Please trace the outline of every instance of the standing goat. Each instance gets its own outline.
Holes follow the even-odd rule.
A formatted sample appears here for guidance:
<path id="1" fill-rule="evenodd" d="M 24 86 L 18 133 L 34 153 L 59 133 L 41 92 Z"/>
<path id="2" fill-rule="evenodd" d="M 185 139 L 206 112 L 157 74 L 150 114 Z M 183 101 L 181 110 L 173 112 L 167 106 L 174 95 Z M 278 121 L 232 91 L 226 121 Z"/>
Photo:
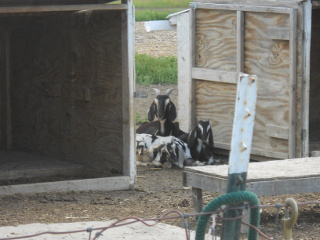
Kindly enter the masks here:
<path id="1" fill-rule="evenodd" d="M 154 88 L 155 92 L 156 92 L 156 96 L 151 105 L 148 112 L 148 119 L 150 122 L 143 123 L 136 131 L 136 133 L 141 134 L 141 133 L 152 134 L 160 136 L 169 136 L 171 135 L 177 137 L 185 133 L 180 130 L 178 123 L 173 122 L 177 116 L 176 107 L 172 101 L 170 100 L 169 96 L 173 89 L 169 89 L 162 95 L 160 94 L 160 90 Z"/>

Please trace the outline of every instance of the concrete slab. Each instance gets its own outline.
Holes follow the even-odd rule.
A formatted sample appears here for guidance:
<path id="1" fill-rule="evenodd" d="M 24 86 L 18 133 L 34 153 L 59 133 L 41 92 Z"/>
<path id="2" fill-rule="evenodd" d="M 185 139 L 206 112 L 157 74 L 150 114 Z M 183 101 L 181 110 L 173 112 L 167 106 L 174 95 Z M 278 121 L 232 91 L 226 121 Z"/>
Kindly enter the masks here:
<path id="1" fill-rule="evenodd" d="M 106 227 L 115 222 L 114 220 L 112 221 L 107 221 L 103 222 L 99 221 L 83 222 L 48 224 L 34 224 L 0 227 L 0 240 L 9 239 L 45 232 L 62 232 L 69 231 L 84 230 L 84 232 L 68 234 L 61 234 L 57 235 L 47 234 L 34 237 L 29 237 L 24 239 L 41 240 L 84 240 L 93 239 L 98 230 L 94 230 L 89 239 L 89 233 L 85 230 L 90 227 L 97 228 Z M 103 235 L 97 239 L 128 240 L 156 240 L 160 239 L 165 240 L 183 240 L 187 239 L 186 236 L 185 229 L 162 223 L 157 224 L 156 226 L 148 227 L 141 223 L 135 223 L 128 225 L 119 227 L 111 228 L 103 232 Z M 195 231 L 190 232 L 191 239 L 195 239 Z"/>

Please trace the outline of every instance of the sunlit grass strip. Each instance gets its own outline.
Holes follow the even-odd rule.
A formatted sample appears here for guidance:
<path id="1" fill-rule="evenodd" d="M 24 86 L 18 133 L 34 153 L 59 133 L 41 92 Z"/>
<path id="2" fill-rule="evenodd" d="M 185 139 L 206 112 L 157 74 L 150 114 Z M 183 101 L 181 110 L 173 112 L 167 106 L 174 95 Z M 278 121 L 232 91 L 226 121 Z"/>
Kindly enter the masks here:
<path id="1" fill-rule="evenodd" d="M 135 118 L 137 124 L 142 124 L 140 123 L 148 122 L 148 120 L 147 116 L 143 116 L 139 113 L 137 111 Z"/>
<path id="2" fill-rule="evenodd" d="M 135 21 L 143 21 L 162 20 L 166 20 L 166 17 L 171 14 L 182 10 L 184 9 L 168 9 L 156 10 L 148 9 L 150 10 L 142 9 L 136 9 L 135 14 Z"/>
<path id="3" fill-rule="evenodd" d="M 190 0 L 134 0 L 134 2 L 133 2 L 137 9 L 138 8 L 188 8 Z"/>
<path id="4" fill-rule="evenodd" d="M 135 58 L 136 70 L 136 83 L 139 85 L 162 84 L 177 84 L 177 58 L 174 56 L 163 56 L 157 57 L 151 56 L 144 54 L 136 54 Z"/>

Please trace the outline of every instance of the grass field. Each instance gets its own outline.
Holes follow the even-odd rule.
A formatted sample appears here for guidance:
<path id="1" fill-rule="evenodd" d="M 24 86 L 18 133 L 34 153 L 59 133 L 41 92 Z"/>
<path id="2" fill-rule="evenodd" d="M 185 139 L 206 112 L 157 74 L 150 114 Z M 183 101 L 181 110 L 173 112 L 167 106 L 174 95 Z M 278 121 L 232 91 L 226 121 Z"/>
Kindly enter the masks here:
<path id="1" fill-rule="evenodd" d="M 136 83 L 140 85 L 159 84 L 177 84 L 177 61 L 176 57 L 154 57 L 143 54 L 136 54 Z M 184 9 L 188 8 L 190 0 L 134 0 L 133 3 L 136 9 L 135 12 L 135 20 L 138 21 L 164 20 L 169 14 L 180 11 Z"/>
<path id="2" fill-rule="evenodd" d="M 189 7 L 189 4 L 190 0 L 133 0 L 133 3 L 135 7 L 135 20 L 138 21 L 164 20 L 170 14 L 176 12 L 178 12 Z M 112 3 L 118 4 L 121 2 L 119 1 L 116 1 Z"/>
<path id="3" fill-rule="evenodd" d="M 162 84 L 177 84 L 177 58 L 173 56 L 166 57 L 162 56 L 160 57 L 156 57 L 144 54 L 136 54 L 135 58 L 136 70 L 136 83 L 139 85 Z"/>

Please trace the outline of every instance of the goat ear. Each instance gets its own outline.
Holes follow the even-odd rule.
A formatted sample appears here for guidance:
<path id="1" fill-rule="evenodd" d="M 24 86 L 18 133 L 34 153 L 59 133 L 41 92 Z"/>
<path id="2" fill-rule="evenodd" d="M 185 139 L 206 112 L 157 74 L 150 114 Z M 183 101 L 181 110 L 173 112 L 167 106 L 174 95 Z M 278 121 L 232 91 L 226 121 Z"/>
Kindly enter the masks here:
<path id="1" fill-rule="evenodd" d="M 167 120 L 172 122 L 173 121 L 176 119 L 177 115 L 176 108 L 174 104 L 175 103 L 170 102 L 168 106 L 167 105 L 168 113 L 168 118 Z"/>
<path id="2" fill-rule="evenodd" d="M 196 129 L 193 129 L 189 134 L 187 140 L 188 147 L 191 148 L 194 146 L 196 138 L 197 138 L 197 133 Z"/>
<path id="3" fill-rule="evenodd" d="M 148 119 L 149 121 L 153 121 L 155 117 L 156 113 L 156 106 L 155 102 L 153 102 L 150 107 L 148 113 Z"/>

